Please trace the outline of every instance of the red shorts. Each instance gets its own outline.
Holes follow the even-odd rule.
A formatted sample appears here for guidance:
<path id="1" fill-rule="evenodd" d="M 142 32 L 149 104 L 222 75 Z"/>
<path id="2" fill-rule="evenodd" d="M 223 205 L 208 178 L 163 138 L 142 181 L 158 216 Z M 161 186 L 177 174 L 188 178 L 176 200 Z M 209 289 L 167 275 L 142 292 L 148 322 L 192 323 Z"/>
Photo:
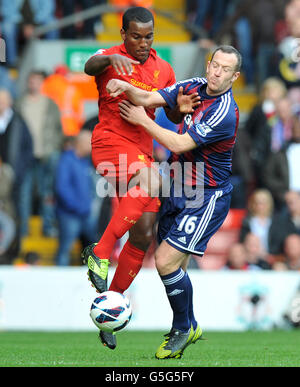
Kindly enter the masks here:
<path id="1" fill-rule="evenodd" d="M 112 134 L 111 136 L 103 136 L 100 144 L 93 145 L 92 150 L 92 160 L 95 168 L 98 173 L 106 178 L 106 179 L 116 190 L 117 195 L 119 199 L 127 192 L 127 188 L 130 180 L 140 169 L 151 166 L 154 161 L 154 159 L 140 151 L 136 145 L 118 136 L 118 138 Z M 158 198 L 154 198 L 144 212 L 158 212 L 160 207 L 160 201 Z"/>

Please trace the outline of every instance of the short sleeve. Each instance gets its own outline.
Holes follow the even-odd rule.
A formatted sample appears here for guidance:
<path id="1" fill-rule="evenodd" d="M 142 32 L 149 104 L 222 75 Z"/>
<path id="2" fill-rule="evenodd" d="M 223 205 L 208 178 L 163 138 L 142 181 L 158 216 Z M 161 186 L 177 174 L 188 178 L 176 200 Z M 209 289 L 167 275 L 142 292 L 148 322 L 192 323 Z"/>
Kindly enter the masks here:
<path id="1" fill-rule="evenodd" d="M 169 87 L 176 83 L 176 78 L 175 73 L 172 67 L 171 66 L 170 64 L 169 67 L 169 78 L 165 86 L 168 87 Z"/>

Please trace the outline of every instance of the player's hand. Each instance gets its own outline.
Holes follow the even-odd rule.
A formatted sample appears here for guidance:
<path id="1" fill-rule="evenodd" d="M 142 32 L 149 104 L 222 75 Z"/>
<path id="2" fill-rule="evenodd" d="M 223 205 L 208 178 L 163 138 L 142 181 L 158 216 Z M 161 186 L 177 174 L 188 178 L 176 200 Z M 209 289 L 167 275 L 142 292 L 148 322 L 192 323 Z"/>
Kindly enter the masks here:
<path id="1" fill-rule="evenodd" d="M 107 83 L 106 88 L 107 92 L 109 93 L 111 97 L 116 97 L 118 96 L 127 90 L 129 85 L 127 82 L 120 80 L 116 79 L 112 79 Z"/>
<path id="2" fill-rule="evenodd" d="M 139 125 L 143 120 L 143 119 L 148 117 L 146 113 L 144 108 L 141 106 L 136 106 L 132 104 L 129 101 L 125 100 L 119 103 L 119 105 L 120 113 L 121 117 L 130 123 L 134 125 Z"/>
<path id="3" fill-rule="evenodd" d="M 133 65 L 136 64 L 136 65 L 141 63 L 140 62 L 124 56 L 118 54 L 114 54 L 109 57 L 110 58 L 110 62 L 113 68 L 114 68 L 118 75 L 131 75 L 133 70 Z"/>
<path id="4" fill-rule="evenodd" d="M 177 99 L 177 104 L 179 108 L 180 113 L 183 114 L 189 114 L 194 112 L 194 108 L 195 108 L 200 105 L 200 97 L 197 92 L 189 95 L 187 95 L 183 94 L 183 89 L 182 85 L 179 89 Z"/>

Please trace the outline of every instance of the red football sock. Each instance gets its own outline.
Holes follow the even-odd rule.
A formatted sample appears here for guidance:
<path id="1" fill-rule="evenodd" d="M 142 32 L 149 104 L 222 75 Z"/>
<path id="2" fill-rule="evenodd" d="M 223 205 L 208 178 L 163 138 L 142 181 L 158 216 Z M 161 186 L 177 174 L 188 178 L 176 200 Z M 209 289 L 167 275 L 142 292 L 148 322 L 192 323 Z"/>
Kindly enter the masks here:
<path id="1" fill-rule="evenodd" d="M 115 291 L 121 293 L 128 289 L 134 279 L 138 273 L 142 266 L 145 252 L 137 248 L 127 241 L 123 248 L 121 252 L 118 260 L 118 264 L 112 281 L 109 290 Z"/>
<path id="2" fill-rule="evenodd" d="M 153 198 L 140 188 L 139 191 L 141 195 L 137 197 L 131 196 L 131 193 L 136 192 L 137 187 L 132 187 L 127 193 L 127 195 L 122 198 L 119 206 L 113 215 L 101 239 L 94 249 L 94 253 L 101 259 L 110 259 L 112 251 L 117 240 L 119 239 L 136 223 L 143 213 L 145 208 L 149 205 Z"/>

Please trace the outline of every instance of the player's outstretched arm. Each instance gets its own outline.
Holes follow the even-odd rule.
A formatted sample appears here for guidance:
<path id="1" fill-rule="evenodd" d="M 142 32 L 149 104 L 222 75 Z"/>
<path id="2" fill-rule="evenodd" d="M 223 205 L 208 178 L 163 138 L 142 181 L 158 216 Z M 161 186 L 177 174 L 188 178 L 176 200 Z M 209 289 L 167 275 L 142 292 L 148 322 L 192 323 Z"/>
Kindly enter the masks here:
<path id="1" fill-rule="evenodd" d="M 139 64 L 140 62 L 124 56 L 117 54 L 111 55 L 96 55 L 92 57 L 86 62 L 84 71 L 88 75 L 92 76 L 96 76 L 102 73 L 107 67 L 111 65 L 116 71 L 118 75 L 125 74 L 131 75 L 133 68 L 133 64 Z"/>
<path id="2" fill-rule="evenodd" d="M 191 150 L 197 147 L 197 145 L 192 138 L 188 133 L 182 135 L 161 127 L 152 120 L 146 113 L 142 106 L 137 106 L 133 105 L 128 101 L 122 101 L 119 105 L 121 117 L 132 124 L 136 125 L 140 125 L 144 127 L 147 132 L 157 141 L 162 145 L 169 149 L 170 151 L 178 154 L 186 152 Z"/>
<path id="3" fill-rule="evenodd" d="M 107 83 L 106 90 L 112 97 L 116 97 L 123 93 L 125 93 L 129 99 L 133 104 L 146 107 L 153 108 L 159 107 L 167 105 L 163 97 L 157 92 L 151 92 L 145 91 L 134 86 L 126 82 L 116 79 L 112 79 Z"/>

